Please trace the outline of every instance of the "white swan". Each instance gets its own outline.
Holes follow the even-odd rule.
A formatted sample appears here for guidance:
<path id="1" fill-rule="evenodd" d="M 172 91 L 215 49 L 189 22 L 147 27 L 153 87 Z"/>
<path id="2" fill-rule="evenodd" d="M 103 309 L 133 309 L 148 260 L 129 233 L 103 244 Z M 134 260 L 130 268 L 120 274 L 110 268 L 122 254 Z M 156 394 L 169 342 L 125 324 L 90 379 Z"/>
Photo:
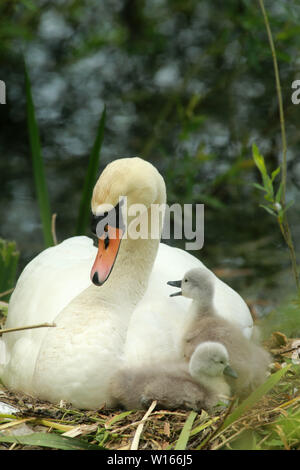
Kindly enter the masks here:
<path id="1" fill-rule="evenodd" d="M 44 251 L 26 266 L 20 277 L 10 302 L 6 328 L 55 320 L 56 328 L 23 331 L 3 335 L 6 353 L 0 372 L 1 379 L 8 388 L 21 391 L 54 402 L 64 399 L 81 408 L 96 408 L 104 403 L 111 404 L 108 389 L 109 381 L 122 355 L 128 365 L 140 363 L 152 353 L 154 345 L 156 357 L 174 357 L 179 335 L 190 299 L 169 299 L 165 283 L 174 276 L 180 276 L 189 269 L 203 265 L 200 261 L 184 251 L 164 245 L 157 239 L 122 239 L 119 251 L 115 244 L 108 248 L 107 253 L 112 251 L 111 258 L 102 264 L 98 254 L 92 273 L 94 281 L 104 282 L 116 257 L 116 262 L 107 281 L 100 287 L 91 284 L 89 275 L 97 250 L 88 237 L 74 237 Z M 120 196 L 127 196 L 129 205 L 142 202 L 148 209 L 152 203 L 163 204 L 165 200 L 165 185 L 162 177 L 152 165 L 139 158 L 125 158 L 113 162 L 105 168 L 94 189 L 92 201 L 92 212 L 97 215 L 104 213 L 108 204 L 117 205 Z M 247 336 L 251 335 L 252 319 L 249 310 L 239 295 L 215 276 L 215 305 L 220 314 L 239 325 Z M 150 219 L 150 208 L 142 216 Z M 103 240 L 99 241 L 99 250 L 103 249 Z"/>

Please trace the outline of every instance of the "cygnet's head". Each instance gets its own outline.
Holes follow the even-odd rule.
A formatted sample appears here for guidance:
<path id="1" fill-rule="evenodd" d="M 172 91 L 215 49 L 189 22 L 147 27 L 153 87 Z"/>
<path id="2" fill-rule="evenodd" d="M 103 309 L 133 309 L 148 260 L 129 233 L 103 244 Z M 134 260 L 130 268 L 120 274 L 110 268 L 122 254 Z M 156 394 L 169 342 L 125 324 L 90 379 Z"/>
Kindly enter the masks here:
<path id="1" fill-rule="evenodd" d="M 189 372 L 194 379 L 201 382 L 201 376 L 220 377 L 224 374 L 232 377 L 237 378 L 237 373 L 229 366 L 229 357 L 227 349 L 222 343 L 207 341 L 198 345 L 191 357 L 189 364 Z"/>
<path id="2" fill-rule="evenodd" d="M 195 268 L 186 272 L 182 280 L 178 281 L 169 281 L 167 284 L 172 286 L 181 288 L 181 290 L 170 295 L 171 297 L 175 296 L 180 295 L 197 300 L 203 301 L 205 299 L 207 304 L 212 303 L 214 292 L 214 276 L 212 272 L 206 268 Z"/>

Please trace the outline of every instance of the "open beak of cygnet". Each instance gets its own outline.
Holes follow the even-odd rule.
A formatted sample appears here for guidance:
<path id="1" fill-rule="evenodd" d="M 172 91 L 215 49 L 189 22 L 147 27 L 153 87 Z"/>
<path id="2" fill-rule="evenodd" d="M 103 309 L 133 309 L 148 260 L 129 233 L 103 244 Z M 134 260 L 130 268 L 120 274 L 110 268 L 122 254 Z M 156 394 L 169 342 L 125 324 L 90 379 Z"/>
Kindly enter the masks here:
<path id="1" fill-rule="evenodd" d="M 236 379 L 238 378 L 238 374 L 236 372 L 231 366 L 227 365 L 224 369 L 223 374 L 232 377 Z"/>
<path id="2" fill-rule="evenodd" d="M 125 226 L 122 218 L 122 214 L 119 203 L 115 208 L 98 216 L 93 215 L 92 226 L 93 232 L 97 234 L 98 240 L 98 250 L 96 258 L 92 268 L 90 276 L 91 280 L 95 285 L 100 286 L 107 280 L 112 270 L 117 257 L 121 241 L 125 231 Z"/>
<path id="3" fill-rule="evenodd" d="M 168 281 L 167 284 L 174 287 L 181 288 L 182 282 L 181 280 L 177 281 Z M 182 291 L 181 290 L 178 292 L 176 292 L 172 294 L 170 294 L 170 298 L 171 297 L 182 295 Z"/>

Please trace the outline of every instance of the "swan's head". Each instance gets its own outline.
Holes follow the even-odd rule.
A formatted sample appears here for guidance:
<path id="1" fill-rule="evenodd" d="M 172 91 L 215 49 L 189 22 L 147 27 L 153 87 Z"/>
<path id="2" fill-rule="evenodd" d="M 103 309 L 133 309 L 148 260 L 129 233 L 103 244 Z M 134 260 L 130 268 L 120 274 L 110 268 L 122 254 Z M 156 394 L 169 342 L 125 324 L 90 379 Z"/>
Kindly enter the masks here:
<path id="1" fill-rule="evenodd" d="M 148 162 L 137 157 L 133 158 L 125 158 L 116 160 L 107 165 L 101 174 L 94 188 L 91 204 L 92 213 L 93 215 L 92 228 L 99 240 L 98 253 L 91 272 L 91 279 L 94 284 L 100 286 L 106 281 L 112 269 L 118 254 L 119 247 L 126 228 L 124 224 L 125 220 L 131 220 L 134 212 L 133 205 L 139 204 L 139 216 L 144 208 L 145 214 L 152 204 L 165 204 L 166 200 L 166 192 L 164 180 L 154 166 Z"/>
<path id="2" fill-rule="evenodd" d="M 194 379 L 200 382 L 201 380 L 201 376 L 216 377 L 222 377 L 223 374 L 236 378 L 238 377 L 236 372 L 229 366 L 229 357 L 227 349 L 222 343 L 207 341 L 198 345 L 191 357 L 189 364 L 189 372 Z"/>
<path id="3" fill-rule="evenodd" d="M 171 297 L 181 295 L 203 303 L 204 300 L 206 304 L 211 304 L 213 300 L 214 292 L 214 276 L 212 272 L 204 267 L 195 268 L 186 272 L 182 280 L 176 281 L 168 281 L 168 285 L 180 288 L 181 290 L 170 295 Z"/>

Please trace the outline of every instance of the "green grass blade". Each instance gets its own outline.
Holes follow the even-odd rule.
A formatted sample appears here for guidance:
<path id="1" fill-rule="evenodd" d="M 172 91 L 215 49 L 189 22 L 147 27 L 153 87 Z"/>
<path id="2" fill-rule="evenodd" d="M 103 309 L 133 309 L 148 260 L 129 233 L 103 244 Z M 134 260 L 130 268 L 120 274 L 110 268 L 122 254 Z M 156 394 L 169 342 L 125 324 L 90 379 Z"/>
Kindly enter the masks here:
<path id="1" fill-rule="evenodd" d="M 106 421 L 105 427 L 106 429 L 111 427 L 112 425 L 121 420 L 122 420 L 129 415 L 133 413 L 133 410 L 129 411 L 126 411 L 119 414 L 117 414 L 107 422 Z"/>
<path id="2" fill-rule="evenodd" d="M 251 408 L 266 394 L 275 386 L 291 367 L 291 363 L 285 367 L 270 376 L 264 383 L 251 393 L 251 395 L 246 399 L 227 417 L 222 425 L 214 437 L 219 435 L 223 431 L 234 422 L 240 418 L 243 414 Z M 199 450 L 203 448 L 211 438 L 211 436 L 207 436 L 196 449 Z"/>
<path id="3" fill-rule="evenodd" d="M 44 168 L 44 164 L 41 151 L 39 132 L 35 115 L 34 105 L 32 95 L 30 79 L 25 62 L 24 62 L 25 70 L 25 86 L 27 106 L 27 117 L 29 137 L 31 152 L 34 177 L 35 186 L 39 207 L 45 245 L 49 246 L 53 245 L 53 240 L 51 230 L 51 214 L 48 193 L 45 176 Z"/>
<path id="4" fill-rule="evenodd" d="M 30 434 L 17 436 L 4 436 L 0 434 L 0 442 L 10 443 L 14 443 L 22 445 L 27 445 L 52 448 L 64 450 L 102 450 L 101 446 L 94 445 L 82 440 L 68 437 L 53 433 L 34 433 Z"/>
<path id="5" fill-rule="evenodd" d="M 224 422 L 220 430 L 223 430 L 230 425 L 235 421 L 241 417 L 245 412 L 251 408 L 266 394 L 273 388 L 286 373 L 290 369 L 291 365 L 288 365 L 275 373 L 269 376 L 269 378 L 261 385 L 257 389 L 252 392 L 250 396 L 246 399 L 230 414 Z"/>
<path id="6" fill-rule="evenodd" d="M 90 203 L 92 195 L 93 188 L 95 184 L 97 176 L 101 149 L 104 135 L 104 131 L 106 116 L 106 107 L 104 107 L 99 123 L 98 127 L 95 141 L 92 150 L 90 154 L 88 167 L 85 179 L 80 205 L 78 218 L 76 228 L 76 235 L 80 235 L 85 234 L 90 218 Z"/>
<path id="7" fill-rule="evenodd" d="M 218 418 L 220 417 L 213 417 L 212 419 L 200 425 L 193 429 L 190 433 L 190 437 L 191 437 L 201 432 L 205 429 L 213 424 L 220 419 Z"/>
<path id="8" fill-rule="evenodd" d="M 15 286 L 16 275 L 18 262 L 19 258 L 19 253 L 17 250 L 16 243 L 12 241 L 7 241 L 0 238 L 0 294 L 1 294 L 9 290 Z M 0 298 L 1 301 L 8 301 L 11 294 L 8 294 L 4 296 L 2 295 Z"/>
<path id="9" fill-rule="evenodd" d="M 183 450 L 185 449 L 189 439 L 191 431 L 192 426 L 197 415 L 197 413 L 193 411 L 189 414 L 189 415 L 180 434 L 180 435 L 175 447 L 175 450 Z"/>

